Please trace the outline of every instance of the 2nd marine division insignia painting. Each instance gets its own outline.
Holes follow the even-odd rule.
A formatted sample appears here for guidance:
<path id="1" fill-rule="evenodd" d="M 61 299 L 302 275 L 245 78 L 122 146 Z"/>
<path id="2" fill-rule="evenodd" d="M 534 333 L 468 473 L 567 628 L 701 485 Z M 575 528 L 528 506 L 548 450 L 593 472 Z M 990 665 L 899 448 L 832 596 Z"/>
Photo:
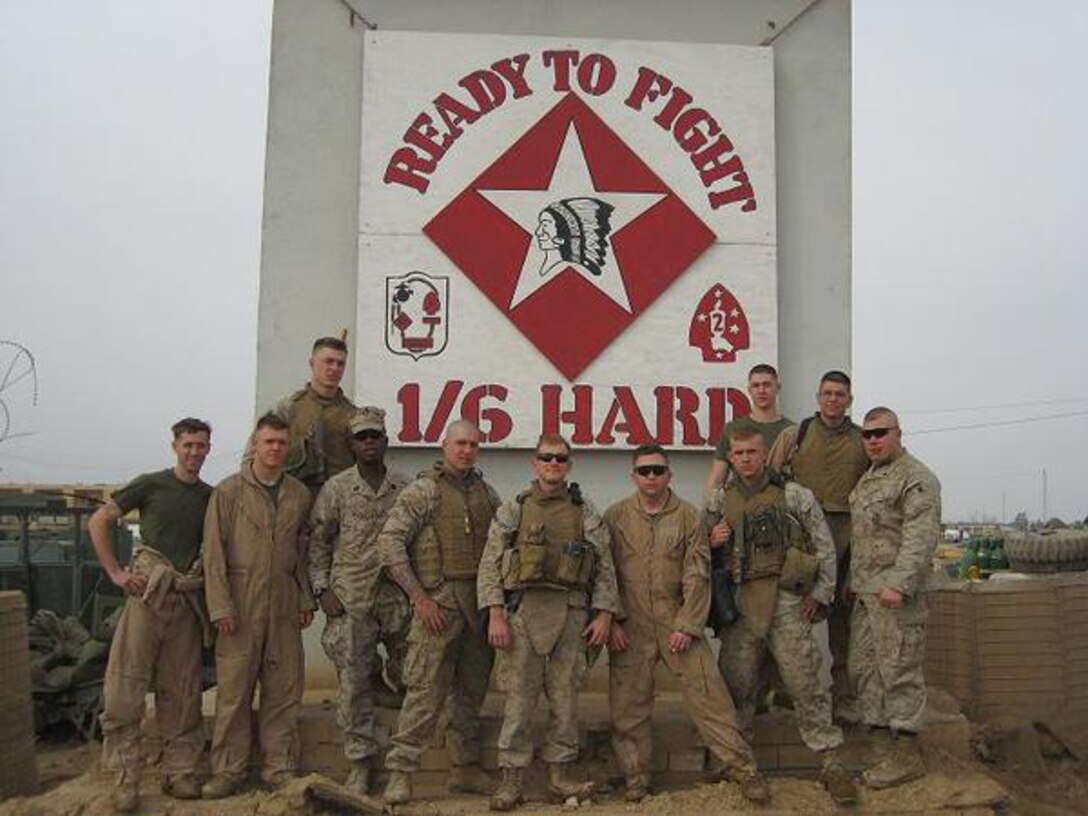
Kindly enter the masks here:
<path id="1" fill-rule="evenodd" d="M 391 276 L 386 278 L 386 347 L 395 354 L 409 356 L 418 361 L 421 357 L 438 355 L 445 349 L 448 338 L 448 302 L 449 282 L 447 277 L 429 275 L 419 271 L 414 271 L 402 276 Z"/>

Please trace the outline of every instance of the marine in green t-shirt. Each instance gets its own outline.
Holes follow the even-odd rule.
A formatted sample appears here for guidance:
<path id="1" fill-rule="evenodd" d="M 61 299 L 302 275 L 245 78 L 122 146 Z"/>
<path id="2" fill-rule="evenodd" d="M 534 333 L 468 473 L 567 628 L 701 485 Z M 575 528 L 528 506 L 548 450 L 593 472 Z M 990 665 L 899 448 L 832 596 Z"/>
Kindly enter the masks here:
<path id="1" fill-rule="evenodd" d="M 113 494 L 112 498 L 123 516 L 134 509 L 139 509 L 141 542 L 166 556 L 180 572 L 186 572 L 199 555 L 205 511 L 213 488 L 201 480 L 187 482 L 178 478 L 174 468 L 164 470 L 141 475 Z"/>
<path id="2" fill-rule="evenodd" d="M 706 498 L 710 497 L 716 487 L 724 483 L 730 469 L 728 461 L 728 441 L 730 433 L 736 430 L 751 428 L 758 430 L 764 438 L 769 449 L 782 431 L 794 423 L 779 413 L 777 398 L 781 387 L 777 370 L 771 364 L 761 363 L 752 367 L 748 375 L 748 391 L 751 401 L 751 414 L 728 421 L 716 446 L 714 457 L 704 485 Z"/>

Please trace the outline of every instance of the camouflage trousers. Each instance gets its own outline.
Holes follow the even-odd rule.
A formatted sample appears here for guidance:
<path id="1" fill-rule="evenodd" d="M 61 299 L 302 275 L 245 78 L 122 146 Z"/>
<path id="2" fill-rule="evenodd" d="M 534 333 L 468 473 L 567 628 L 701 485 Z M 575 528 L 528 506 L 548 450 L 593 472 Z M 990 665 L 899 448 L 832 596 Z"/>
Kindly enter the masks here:
<path id="1" fill-rule="evenodd" d="M 853 611 L 849 660 L 850 673 L 856 690 L 859 712 L 864 724 L 914 732 L 920 731 L 927 699 L 923 670 L 926 634 L 926 607 L 924 596 L 905 598 L 902 608 L 892 609 L 881 607 L 875 593 L 858 596 Z"/>
<path id="2" fill-rule="evenodd" d="M 851 705 L 854 699 L 854 693 L 848 670 L 851 606 L 842 599 L 843 589 L 848 581 L 850 565 L 851 518 L 849 513 L 829 512 L 824 514 L 836 546 L 837 574 L 834 600 L 828 612 L 828 637 L 832 663 L 831 668 L 833 701 L 836 706 L 842 704 Z"/>
<path id="3" fill-rule="evenodd" d="M 404 654 L 410 621 L 410 608 L 405 595 L 400 589 L 383 582 L 378 589 L 373 607 L 367 610 L 349 610 L 337 617 L 327 619 L 321 638 L 323 649 L 337 671 L 339 690 L 337 700 L 337 722 L 344 734 L 344 754 L 350 760 L 361 760 L 371 756 L 378 750 L 374 721 L 374 691 L 375 675 L 380 676 L 380 664 L 376 646 L 383 638 L 390 656 Z"/>
<path id="4" fill-rule="evenodd" d="M 419 616 L 413 616 L 407 640 L 408 647 L 404 670 L 405 698 L 386 759 L 386 769 L 413 772 L 419 768 L 421 756 L 432 740 L 440 713 L 447 710 L 449 719 L 446 743 L 451 762 L 455 766 L 478 764 L 480 760 L 479 729 L 479 714 L 489 683 L 494 654 L 487 642 L 484 621 L 487 616 L 474 613 L 470 619 L 465 610 L 467 603 L 459 609 L 444 608 L 448 627 L 439 635 L 430 634 Z M 474 579 L 472 579 L 473 609 L 475 605 Z"/>
<path id="5" fill-rule="evenodd" d="M 550 654 L 540 656 L 532 646 L 527 628 L 532 624 L 516 612 L 511 618 L 512 642 L 508 651 L 502 655 L 504 688 L 506 696 L 503 722 L 498 740 L 498 766 L 505 768 L 524 768 L 530 766 L 533 756 L 531 729 L 532 717 L 542 690 L 548 699 L 549 713 L 542 754 L 547 763 L 567 763 L 577 759 L 579 751 L 577 708 L 578 691 L 587 666 L 586 645 L 581 635 L 589 618 L 585 608 L 568 608 L 561 632 Z"/>
<path id="6" fill-rule="evenodd" d="M 104 685 L 104 710 L 100 717 L 103 734 L 103 754 L 105 767 L 119 767 L 124 775 L 139 778 L 144 765 L 141 737 L 141 721 L 144 715 L 146 694 L 154 689 L 157 726 L 163 742 L 161 769 L 165 776 L 192 774 L 204 747 L 205 733 L 201 704 L 202 688 L 202 636 L 200 619 L 178 593 L 168 593 L 156 609 L 136 597 L 128 597 L 112 641 Z"/>
<path id="7" fill-rule="evenodd" d="M 389 580 L 383 579 L 379 583 L 373 606 L 372 616 L 378 621 L 378 641 L 384 646 L 386 654 L 384 670 L 386 679 L 395 690 L 400 691 L 404 688 L 403 672 L 407 649 L 407 638 L 412 616 L 411 604 L 404 592 Z M 373 666 L 372 673 L 376 678 L 381 675 L 381 667 L 376 661 Z"/>
<path id="8" fill-rule="evenodd" d="M 760 686 L 760 669 L 769 652 L 776 664 L 786 689 L 793 699 L 799 732 L 805 744 L 813 751 L 821 751 L 837 747 L 843 743 L 843 731 L 832 722 L 831 694 L 820 677 L 821 658 L 811 625 L 801 618 L 802 599 L 794 594 L 779 591 L 770 627 L 765 638 L 756 637 L 743 617 L 720 631 L 721 644 L 719 667 L 736 704 L 739 722 L 746 739 L 752 740 L 754 718 Z"/>

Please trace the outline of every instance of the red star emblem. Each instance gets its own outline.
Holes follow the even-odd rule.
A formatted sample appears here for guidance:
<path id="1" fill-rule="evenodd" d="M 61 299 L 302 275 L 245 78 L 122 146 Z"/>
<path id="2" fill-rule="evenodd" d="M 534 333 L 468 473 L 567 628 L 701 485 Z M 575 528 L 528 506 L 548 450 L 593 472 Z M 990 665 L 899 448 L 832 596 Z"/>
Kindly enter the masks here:
<path id="1" fill-rule="evenodd" d="M 573 92 L 561 100 L 422 229 L 446 255 L 570 381 L 574 379 L 663 293 L 715 240 L 714 232 Z"/>

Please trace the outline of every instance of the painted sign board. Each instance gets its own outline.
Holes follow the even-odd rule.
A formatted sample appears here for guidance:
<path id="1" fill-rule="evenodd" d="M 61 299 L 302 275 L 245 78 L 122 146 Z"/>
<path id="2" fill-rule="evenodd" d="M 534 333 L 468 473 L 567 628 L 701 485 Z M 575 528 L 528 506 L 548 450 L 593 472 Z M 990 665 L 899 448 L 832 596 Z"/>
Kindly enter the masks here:
<path id="1" fill-rule="evenodd" d="M 357 319 L 354 350 L 356 393 L 390 409 L 394 445 L 434 445 L 449 421 L 463 415 L 478 421 L 492 447 L 532 447 L 541 432 L 561 432 L 581 447 L 626 447 L 652 441 L 676 448 L 704 448 L 732 415 L 748 411 L 744 376 L 755 362 L 776 363 L 778 352 L 772 55 L 769 47 L 372 31 L 364 46 Z"/>

